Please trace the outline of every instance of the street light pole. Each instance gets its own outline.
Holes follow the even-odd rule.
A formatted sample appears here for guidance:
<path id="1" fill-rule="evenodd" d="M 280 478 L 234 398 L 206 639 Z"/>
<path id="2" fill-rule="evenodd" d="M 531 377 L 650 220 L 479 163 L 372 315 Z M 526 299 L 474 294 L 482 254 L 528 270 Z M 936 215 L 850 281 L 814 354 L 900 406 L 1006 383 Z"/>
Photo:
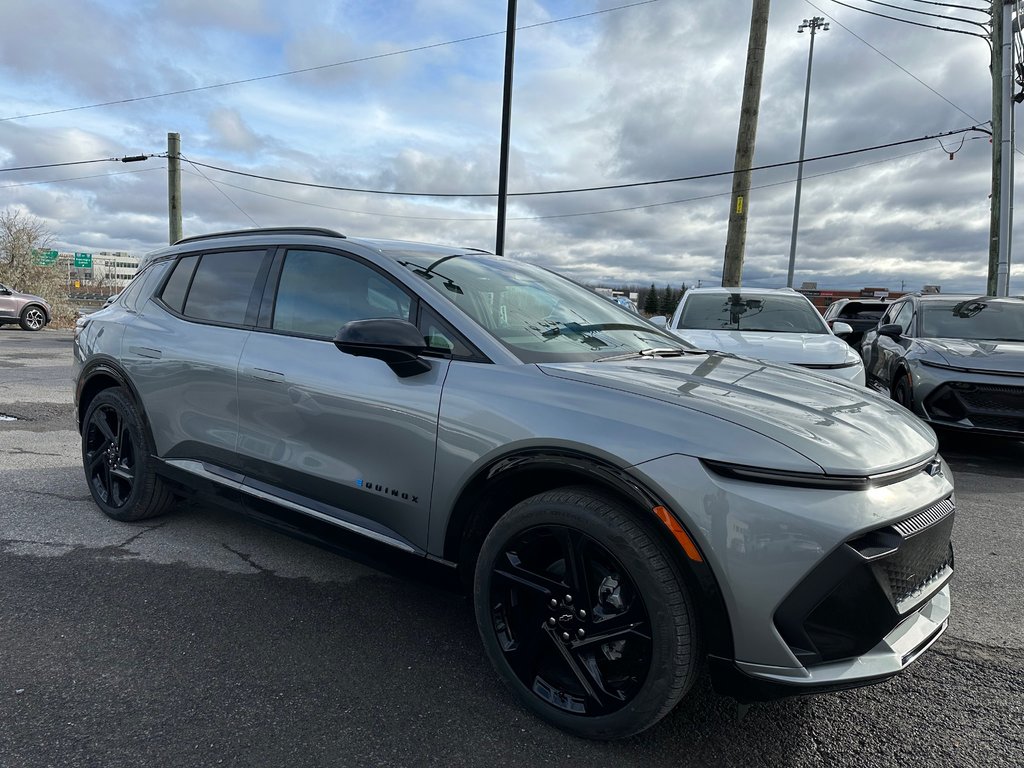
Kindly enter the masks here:
<path id="1" fill-rule="evenodd" d="M 829 25 L 824 18 L 815 16 L 810 19 L 805 19 L 797 30 L 800 34 L 806 29 L 810 29 L 810 39 L 801 134 L 799 152 L 798 172 L 796 184 L 795 200 L 793 221 L 787 278 L 787 287 L 794 287 L 795 258 L 800 206 L 807 122 L 815 35 L 819 29 L 823 31 L 829 31 Z"/>

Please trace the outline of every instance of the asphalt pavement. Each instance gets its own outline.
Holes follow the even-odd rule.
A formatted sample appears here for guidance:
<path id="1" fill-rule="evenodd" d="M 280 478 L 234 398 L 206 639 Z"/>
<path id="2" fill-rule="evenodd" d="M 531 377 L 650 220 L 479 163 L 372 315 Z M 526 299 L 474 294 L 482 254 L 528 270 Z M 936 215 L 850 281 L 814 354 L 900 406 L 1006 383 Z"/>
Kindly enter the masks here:
<path id="1" fill-rule="evenodd" d="M 547 726 L 519 708 L 483 656 L 469 603 L 459 594 L 436 584 L 414 563 L 391 563 L 382 571 L 281 533 L 250 518 L 211 507 L 183 504 L 163 518 L 130 525 L 109 520 L 92 504 L 83 477 L 73 416 L 70 332 L 0 328 L 0 767 L 89 766 L 487 766 L 514 763 L 536 766 L 1020 766 L 1024 757 L 1024 443 L 942 437 L 942 451 L 956 474 L 958 511 L 955 532 L 954 615 L 949 632 L 906 673 L 873 688 L 755 705 L 739 723 L 735 703 L 712 692 L 705 679 L 667 719 L 637 738 L 610 744 L 580 740 Z"/>

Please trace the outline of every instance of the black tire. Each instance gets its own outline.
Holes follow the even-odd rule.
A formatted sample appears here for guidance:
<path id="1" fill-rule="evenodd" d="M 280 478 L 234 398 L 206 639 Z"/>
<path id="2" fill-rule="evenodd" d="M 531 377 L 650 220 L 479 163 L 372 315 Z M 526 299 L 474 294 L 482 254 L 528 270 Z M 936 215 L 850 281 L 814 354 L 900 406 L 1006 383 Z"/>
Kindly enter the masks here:
<path id="1" fill-rule="evenodd" d="M 83 466 L 91 495 L 99 508 L 111 518 L 121 521 L 137 521 L 163 514 L 173 503 L 174 497 L 154 471 L 153 447 L 136 404 L 123 388 L 111 388 L 101 391 L 90 403 L 83 422 L 82 439 Z"/>
<path id="2" fill-rule="evenodd" d="M 686 694 L 697 676 L 700 641 L 693 604 L 669 552 L 646 525 L 618 501 L 586 488 L 565 488 L 536 495 L 514 506 L 496 524 L 484 540 L 475 571 L 474 598 L 477 622 L 488 657 L 522 704 L 548 722 L 575 735 L 598 739 L 620 739 L 646 730 L 668 713 Z"/>
<path id="3" fill-rule="evenodd" d="M 46 325 L 47 320 L 45 311 L 39 305 L 28 305 L 22 311 L 19 322 L 22 329 L 26 331 L 38 331 Z"/>
<path id="4" fill-rule="evenodd" d="M 898 375 L 898 379 L 893 386 L 891 397 L 896 402 L 914 413 L 912 387 L 909 374 L 901 371 Z"/>

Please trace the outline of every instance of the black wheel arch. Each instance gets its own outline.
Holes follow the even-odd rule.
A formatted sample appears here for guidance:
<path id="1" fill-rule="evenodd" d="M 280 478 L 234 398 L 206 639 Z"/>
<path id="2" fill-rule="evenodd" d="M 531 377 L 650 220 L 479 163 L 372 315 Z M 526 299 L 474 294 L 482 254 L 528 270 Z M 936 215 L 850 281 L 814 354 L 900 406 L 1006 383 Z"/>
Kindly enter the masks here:
<path id="1" fill-rule="evenodd" d="M 38 302 L 30 302 L 23 307 L 21 313 L 19 314 L 19 318 L 24 316 L 27 311 L 32 308 L 37 308 L 42 311 L 45 318 L 45 324 L 48 324 L 52 320 L 51 315 L 46 306 Z"/>
<path id="2" fill-rule="evenodd" d="M 651 531 L 665 543 L 695 601 L 704 638 L 706 654 L 733 658 L 733 641 L 727 608 L 717 579 L 706 561 L 696 562 L 687 557 L 668 527 L 658 519 L 653 510 L 659 506 L 667 508 L 685 531 L 687 525 L 671 505 L 625 470 L 597 457 L 565 449 L 528 449 L 505 455 L 490 462 L 476 473 L 460 492 L 447 525 L 444 544 L 444 559 L 457 563 L 463 585 L 470 586 L 481 544 L 489 531 L 505 511 L 526 498 L 564 486 L 587 486 L 615 498 L 634 510 Z"/>
<path id="3" fill-rule="evenodd" d="M 138 408 L 142 421 L 142 427 L 146 432 L 151 444 L 153 444 L 153 437 L 147 414 L 143 407 L 138 391 L 125 371 L 114 359 L 104 357 L 93 360 L 84 367 L 77 380 L 75 394 L 77 430 L 81 433 L 86 413 L 92 400 L 102 391 L 114 387 L 120 387 L 126 390 Z"/>

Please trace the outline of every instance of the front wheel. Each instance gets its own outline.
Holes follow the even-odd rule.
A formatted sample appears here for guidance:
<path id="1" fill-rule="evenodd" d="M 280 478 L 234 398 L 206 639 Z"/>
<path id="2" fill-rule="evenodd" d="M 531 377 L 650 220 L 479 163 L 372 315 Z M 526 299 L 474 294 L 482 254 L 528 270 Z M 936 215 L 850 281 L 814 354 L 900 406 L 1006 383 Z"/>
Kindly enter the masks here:
<path id="1" fill-rule="evenodd" d="M 893 388 L 892 393 L 892 399 L 910 411 L 914 413 L 913 400 L 913 395 L 910 375 L 901 372 L 898 379 Z"/>
<path id="2" fill-rule="evenodd" d="M 105 514 L 119 521 L 136 521 L 162 514 L 170 507 L 174 499 L 154 470 L 153 448 L 136 405 L 124 389 L 112 387 L 97 394 L 86 410 L 82 435 L 82 456 L 87 483 L 93 499 Z"/>
<path id="3" fill-rule="evenodd" d="M 31 305 L 24 309 L 20 317 L 20 325 L 23 330 L 30 331 L 39 331 L 46 323 L 46 316 L 43 310 L 39 306 Z"/>
<path id="4" fill-rule="evenodd" d="M 578 736 L 603 739 L 623 738 L 645 730 L 667 714 L 691 687 L 697 673 L 699 639 L 693 604 L 665 547 L 623 504 L 585 488 L 569 488 L 539 494 L 516 505 L 499 520 L 483 542 L 475 573 L 474 596 L 478 627 L 491 662 L 522 703 L 545 720 Z"/>

